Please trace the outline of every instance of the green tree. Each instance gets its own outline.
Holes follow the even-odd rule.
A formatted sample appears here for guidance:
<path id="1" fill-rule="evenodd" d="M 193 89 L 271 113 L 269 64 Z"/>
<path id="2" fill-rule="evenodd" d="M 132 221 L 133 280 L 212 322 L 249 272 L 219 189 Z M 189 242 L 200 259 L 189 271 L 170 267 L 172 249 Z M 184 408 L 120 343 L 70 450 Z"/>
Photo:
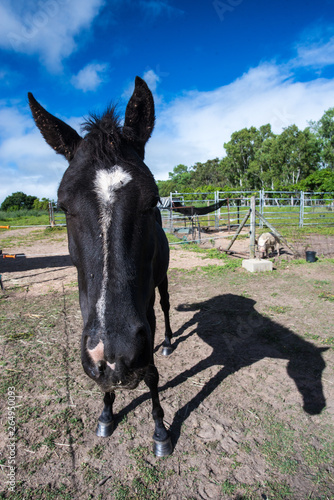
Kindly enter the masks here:
<path id="1" fill-rule="evenodd" d="M 191 177 L 192 184 L 195 190 L 200 186 L 207 185 L 214 185 L 222 187 L 225 183 L 225 177 L 223 165 L 221 161 L 217 158 L 213 159 L 214 160 L 209 160 L 204 163 L 197 162 L 192 168 Z"/>
<path id="2" fill-rule="evenodd" d="M 334 192 L 334 171 L 329 168 L 325 169 L 321 169 L 313 173 L 307 177 L 298 184 L 298 189 L 305 191 L 322 192 Z"/>
<path id="3" fill-rule="evenodd" d="M 311 130 L 317 135 L 319 140 L 321 144 L 321 159 L 323 167 L 329 168 L 334 171 L 334 108 L 329 108 L 318 122 L 311 121 L 310 124 Z"/>
<path id="4" fill-rule="evenodd" d="M 40 200 L 37 198 L 35 199 L 33 204 L 33 208 L 37 210 L 48 210 L 50 200 L 44 197 Z"/>
<path id="5" fill-rule="evenodd" d="M 229 142 L 223 144 L 226 151 L 226 158 L 223 164 L 225 174 L 231 184 L 236 187 L 244 189 L 248 188 L 252 189 L 256 186 L 257 182 L 254 182 L 254 176 L 260 166 L 253 164 L 253 168 L 249 169 L 255 158 L 256 152 L 264 141 L 271 135 L 271 129 L 270 125 L 264 125 L 259 130 L 254 127 L 246 128 L 233 133 Z"/>
<path id="6" fill-rule="evenodd" d="M 319 168 L 320 154 L 320 145 L 315 135 L 307 128 L 303 131 L 298 129 L 297 125 L 291 125 L 283 130 L 281 134 L 276 137 L 272 146 L 271 159 L 273 167 L 274 181 L 284 187 L 296 184 L 303 179 Z"/>
<path id="7" fill-rule="evenodd" d="M 180 165 L 175 166 L 172 172 L 169 173 L 169 180 L 173 182 L 170 183 L 171 191 L 186 192 L 191 190 L 191 170 L 186 166 L 182 164 L 178 164 Z"/>
<path id="8" fill-rule="evenodd" d="M 165 180 L 167 181 L 157 181 L 158 188 L 159 190 L 159 194 L 161 197 L 165 197 L 169 196 L 171 192 L 175 192 L 177 190 L 176 187 L 176 183 L 170 180 Z"/>
<path id="9" fill-rule="evenodd" d="M 7 196 L 1 205 L 1 209 L 5 211 L 14 210 L 28 209 L 29 210 L 33 208 L 34 201 L 38 197 L 27 195 L 22 192 L 16 192 L 11 195 Z"/>
<path id="10" fill-rule="evenodd" d="M 276 166 L 272 158 L 272 151 L 276 136 L 272 131 L 270 123 L 259 128 L 259 136 L 254 149 L 254 155 L 252 160 L 249 165 L 248 174 L 252 181 L 251 183 L 253 188 L 257 189 L 274 188 L 274 179 L 276 175 Z"/>

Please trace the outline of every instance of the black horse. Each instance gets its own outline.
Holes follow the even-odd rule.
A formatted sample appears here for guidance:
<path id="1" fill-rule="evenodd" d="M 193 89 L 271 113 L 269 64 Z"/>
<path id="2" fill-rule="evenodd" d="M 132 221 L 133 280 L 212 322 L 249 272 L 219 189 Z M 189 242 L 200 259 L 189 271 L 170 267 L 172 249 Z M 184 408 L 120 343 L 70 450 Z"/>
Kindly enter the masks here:
<path id="1" fill-rule="evenodd" d="M 158 374 L 153 357 L 155 326 L 154 304 L 155 300 L 155 287 L 159 289 L 166 330 L 163 354 L 170 355 L 172 334 L 169 321 L 169 300 L 167 276 L 169 257 L 168 243 L 161 225 L 160 213 L 156 206 L 159 199 L 158 189 L 152 174 L 143 161 L 145 144 L 151 135 L 154 125 L 154 103 L 152 94 L 144 81 L 137 76 L 133 94 L 128 103 L 122 127 L 112 107 L 101 117 L 92 116 L 83 127 L 87 133 L 83 139 L 70 126 L 48 113 L 34 98 L 32 94 L 28 94 L 31 110 L 36 124 L 46 141 L 56 152 L 65 156 L 69 163 L 58 190 L 58 205 L 66 214 L 69 248 L 71 258 L 78 271 L 79 297 L 84 326 L 82 335 L 81 354 L 83 368 L 87 375 L 97 382 L 104 393 L 104 408 L 98 422 L 97 435 L 105 437 L 112 434 L 114 427 L 112 407 L 115 397 L 114 391 L 119 388 L 134 389 L 143 379 L 151 392 L 155 425 L 154 440 L 154 453 L 158 456 L 169 455 L 172 451 L 171 440 L 163 422 L 164 414 L 158 398 Z"/>

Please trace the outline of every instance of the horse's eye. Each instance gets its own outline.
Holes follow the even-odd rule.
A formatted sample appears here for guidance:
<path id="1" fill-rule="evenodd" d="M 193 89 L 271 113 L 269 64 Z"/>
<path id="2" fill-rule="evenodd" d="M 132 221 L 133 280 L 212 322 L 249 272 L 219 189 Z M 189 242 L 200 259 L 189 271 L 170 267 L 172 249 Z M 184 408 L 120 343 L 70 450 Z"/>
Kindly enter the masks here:
<path id="1" fill-rule="evenodd" d="M 158 202 L 160 199 L 159 197 L 155 197 L 155 199 L 154 197 L 151 203 L 151 208 L 152 208 L 156 207 Z"/>
<path id="2" fill-rule="evenodd" d="M 68 209 L 62 204 L 59 204 L 58 203 L 57 208 L 61 210 L 66 214 L 64 215 L 68 215 Z"/>

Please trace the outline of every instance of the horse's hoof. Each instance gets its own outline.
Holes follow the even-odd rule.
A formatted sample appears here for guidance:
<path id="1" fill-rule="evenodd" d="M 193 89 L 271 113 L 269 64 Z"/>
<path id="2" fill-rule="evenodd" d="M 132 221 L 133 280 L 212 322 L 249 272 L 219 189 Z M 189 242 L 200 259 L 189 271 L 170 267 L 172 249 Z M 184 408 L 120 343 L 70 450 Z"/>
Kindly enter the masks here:
<path id="1" fill-rule="evenodd" d="M 167 356 L 169 356 L 173 351 L 172 347 L 170 346 L 163 346 L 162 351 L 162 355 Z"/>
<path id="2" fill-rule="evenodd" d="M 108 437 L 113 434 L 114 428 L 114 421 L 111 421 L 106 423 L 99 420 L 98 419 L 98 423 L 96 431 L 96 435 L 99 437 Z"/>
<path id="3" fill-rule="evenodd" d="M 169 437 L 164 441 L 158 441 L 154 440 L 153 445 L 153 452 L 155 456 L 160 457 L 168 456 L 172 453 L 173 449 L 172 444 L 170 437 Z"/>

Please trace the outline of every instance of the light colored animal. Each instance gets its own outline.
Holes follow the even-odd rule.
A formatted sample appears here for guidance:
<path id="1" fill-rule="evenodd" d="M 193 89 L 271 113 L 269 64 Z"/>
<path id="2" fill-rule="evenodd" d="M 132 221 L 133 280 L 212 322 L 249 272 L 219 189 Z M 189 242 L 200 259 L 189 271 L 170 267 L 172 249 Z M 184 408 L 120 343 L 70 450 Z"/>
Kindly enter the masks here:
<path id="1" fill-rule="evenodd" d="M 279 240 L 274 234 L 270 232 L 267 232 L 260 235 L 257 242 L 258 248 L 259 254 L 260 252 L 260 257 L 263 258 L 264 256 L 268 257 L 269 253 L 274 251 L 275 248 L 278 256 L 280 254 L 280 250 L 279 245 L 280 241 Z"/>

